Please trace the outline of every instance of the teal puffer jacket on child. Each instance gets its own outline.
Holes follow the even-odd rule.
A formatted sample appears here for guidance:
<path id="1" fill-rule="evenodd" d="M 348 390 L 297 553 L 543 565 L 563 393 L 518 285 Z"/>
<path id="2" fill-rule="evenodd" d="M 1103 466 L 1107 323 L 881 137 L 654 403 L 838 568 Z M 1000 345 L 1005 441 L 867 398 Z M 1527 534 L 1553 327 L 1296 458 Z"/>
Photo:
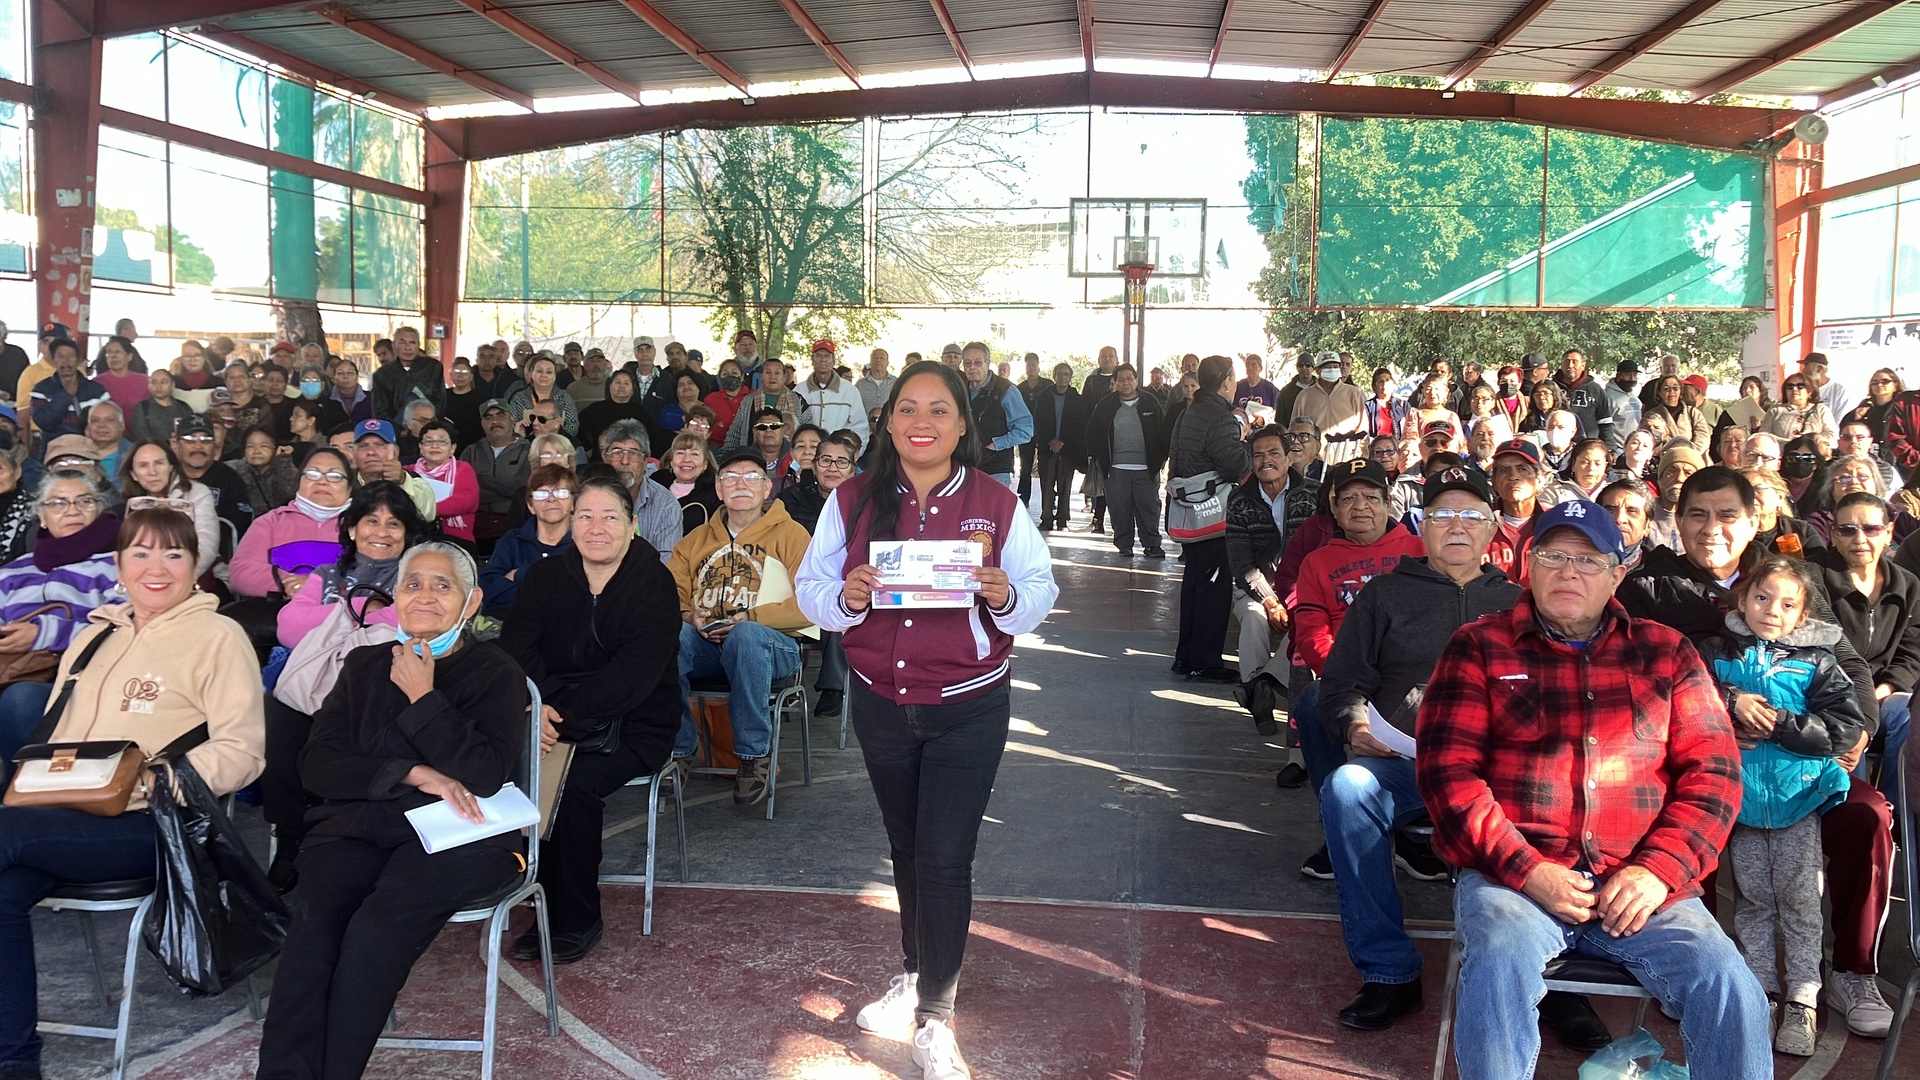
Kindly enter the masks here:
<path id="1" fill-rule="evenodd" d="M 1735 694 L 1750 693 L 1763 697 L 1778 715 L 1771 737 L 1750 748 L 1742 744 L 1743 795 L 1738 822 L 1751 827 L 1773 829 L 1785 827 L 1843 801 L 1851 780 L 1834 757 L 1851 750 L 1868 724 L 1852 696 L 1852 683 L 1835 659 L 1833 648 L 1842 634 L 1836 624 L 1810 619 L 1778 642 L 1759 641 L 1736 612 L 1726 616 L 1727 631 L 1708 640 L 1703 650 L 1726 697 L 1730 715 Z"/>

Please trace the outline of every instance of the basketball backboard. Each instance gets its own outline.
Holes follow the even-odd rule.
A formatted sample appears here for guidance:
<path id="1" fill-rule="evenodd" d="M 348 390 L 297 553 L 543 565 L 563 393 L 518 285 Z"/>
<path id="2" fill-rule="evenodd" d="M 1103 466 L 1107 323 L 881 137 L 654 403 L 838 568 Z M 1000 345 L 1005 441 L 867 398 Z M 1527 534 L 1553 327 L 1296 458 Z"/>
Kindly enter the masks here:
<path id="1" fill-rule="evenodd" d="M 1079 198 L 1070 200 L 1069 277 L 1124 277 L 1123 267 L 1130 262 L 1151 264 L 1154 277 L 1202 278 L 1206 271 L 1206 203 L 1205 199 Z"/>

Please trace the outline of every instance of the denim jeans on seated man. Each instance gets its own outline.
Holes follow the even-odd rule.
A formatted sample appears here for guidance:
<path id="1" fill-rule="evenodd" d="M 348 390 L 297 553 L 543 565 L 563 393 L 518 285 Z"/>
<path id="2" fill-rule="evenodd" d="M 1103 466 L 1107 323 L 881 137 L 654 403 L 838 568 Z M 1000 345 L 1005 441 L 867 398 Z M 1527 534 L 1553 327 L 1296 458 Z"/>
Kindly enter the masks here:
<path id="1" fill-rule="evenodd" d="M 734 737 L 734 753 L 743 760 L 767 756 L 773 731 L 770 703 L 772 680 L 795 674 L 801 666 L 798 645 L 789 635 L 757 623 L 746 621 L 736 623 L 718 646 L 704 637 L 691 625 L 682 624 L 679 659 L 679 681 L 683 702 L 683 719 L 673 752 L 674 757 L 693 756 L 699 743 L 688 697 L 691 680 L 724 677 L 729 685 L 728 713 Z"/>
<path id="2" fill-rule="evenodd" d="M 1895 693 L 1880 701 L 1880 728 L 1884 735 L 1880 791 L 1896 810 L 1896 821 L 1901 805 L 1898 799 L 1895 768 L 1908 741 L 1911 719 L 1911 693 Z M 1863 779 L 1869 778 L 1869 760 L 1863 755 L 1854 773 Z M 4 723 L 4 699 L 0 699 L 0 723 Z"/>
<path id="3" fill-rule="evenodd" d="M 1624 965 L 1670 1014 L 1681 1016 L 1681 1043 L 1692 1080 L 1747 1080 L 1774 1075 L 1766 997 L 1735 946 L 1697 897 L 1680 901 L 1652 914 L 1640 930 L 1624 937 L 1609 936 L 1598 917 L 1578 926 L 1563 923 L 1522 893 L 1494 885 L 1476 871 L 1464 871 L 1457 884 L 1455 900 L 1456 932 L 1463 948 L 1455 1016 L 1455 1053 L 1461 1080 L 1522 1080 L 1533 1075 L 1540 1044 L 1536 1006 L 1546 992 L 1542 972 L 1547 961 L 1567 950 Z"/>
<path id="4" fill-rule="evenodd" d="M 40 723 L 53 691 L 52 684 L 35 682 L 17 682 L 0 691 L 0 786 L 10 781 L 14 754 L 29 741 L 35 729 Z"/>
<path id="5" fill-rule="evenodd" d="M 1427 815 L 1417 788 L 1413 761 L 1399 757 L 1358 756 L 1334 770 L 1320 790 L 1321 817 L 1337 888 L 1342 931 L 1350 958 L 1365 982 L 1398 985 L 1419 981 L 1423 960 L 1404 928 L 1404 908 L 1394 876 L 1394 831 Z"/>
<path id="6" fill-rule="evenodd" d="M 1297 729 L 1299 744 L 1312 792 L 1321 793 L 1328 778 L 1346 759 L 1343 749 L 1335 743 L 1322 718 L 1318 707 L 1321 682 L 1316 679 L 1296 692 L 1291 703 L 1291 717 Z"/>

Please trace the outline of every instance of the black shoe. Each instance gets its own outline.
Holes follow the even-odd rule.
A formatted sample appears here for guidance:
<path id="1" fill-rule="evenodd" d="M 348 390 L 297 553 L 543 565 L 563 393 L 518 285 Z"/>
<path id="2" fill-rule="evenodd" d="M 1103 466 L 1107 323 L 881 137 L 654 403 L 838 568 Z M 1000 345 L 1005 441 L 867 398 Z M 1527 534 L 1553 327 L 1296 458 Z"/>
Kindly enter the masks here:
<path id="1" fill-rule="evenodd" d="M 583 959 L 600 941 L 604 933 L 604 923 L 597 922 L 583 931 L 565 934 L 553 934 L 550 938 L 554 965 L 571 964 Z M 537 923 L 515 941 L 510 950 L 511 959 L 525 961 L 536 961 L 541 957 Z"/>
<path id="2" fill-rule="evenodd" d="M 37 1066 L 17 1065 L 0 1066 L 0 1080 L 43 1080 L 43 1074 Z"/>
<path id="3" fill-rule="evenodd" d="M 1595 1051 L 1608 1045 L 1613 1040 L 1609 1029 L 1593 1009 L 1588 998 L 1582 995 L 1558 991 L 1548 991 L 1538 1007 L 1540 1015 L 1564 1046 L 1581 1051 Z"/>
<path id="4" fill-rule="evenodd" d="M 1298 788 L 1304 785 L 1309 776 L 1304 769 L 1298 762 L 1290 762 L 1278 770 L 1276 777 L 1276 785 L 1281 788 L 1286 789 Z"/>
<path id="5" fill-rule="evenodd" d="M 1221 683 L 1236 683 L 1240 680 L 1236 671 L 1222 666 L 1190 669 L 1185 676 L 1190 681 L 1201 681 Z"/>
<path id="6" fill-rule="evenodd" d="M 1303 876 L 1323 880 L 1334 880 L 1334 875 L 1328 848 L 1325 844 L 1301 863 L 1301 872 Z"/>
<path id="7" fill-rule="evenodd" d="M 1116 545 L 1116 551 L 1124 557 L 1131 557 L 1134 553 L 1132 547 L 1124 547 Z"/>
<path id="8" fill-rule="evenodd" d="M 841 713 L 844 706 L 844 691 L 831 689 L 820 691 L 814 710 L 814 715 L 825 717 L 838 717 Z"/>
<path id="9" fill-rule="evenodd" d="M 1169 668 L 1170 672 L 1176 676 L 1185 677 L 1193 670 L 1190 666 L 1176 660 Z"/>
<path id="10" fill-rule="evenodd" d="M 1158 548 L 1149 548 L 1145 550 L 1145 556 L 1150 559 L 1164 559 L 1168 556 L 1164 549 Z"/>
<path id="11" fill-rule="evenodd" d="M 1278 734 L 1279 726 L 1275 718 L 1276 698 L 1275 687 L 1272 679 L 1260 674 L 1247 684 L 1249 700 L 1246 704 L 1251 714 L 1256 732 L 1264 737 Z"/>
<path id="12" fill-rule="evenodd" d="M 1394 837 L 1395 851 L 1395 864 L 1409 876 L 1422 881 L 1446 881 L 1452 876 L 1448 865 L 1436 855 L 1429 844 L 1411 838 L 1397 832 Z"/>
<path id="13" fill-rule="evenodd" d="M 297 859 L 301 844 L 300 839 L 279 838 L 277 842 L 274 856 L 267 871 L 267 878 L 272 888 L 279 894 L 284 895 L 292 891 L 297 885 L 299 877 Z M 0 1080 L 5 1080 L 5 1074 L 0 1072 Z"/>
<path id="14" fill-rule="evenodd" d="M 1417 980 L 1406 984 L 1389 984 L 1366 982 L 1355 997 L 1338 1015 L 1339 1022 L 1346 1027 L 1362 1030 L 1381 1030 L 1389 1027 L 1401 1016 L 1421 1011 L 1423 1007 L 1421 983 Z"/>

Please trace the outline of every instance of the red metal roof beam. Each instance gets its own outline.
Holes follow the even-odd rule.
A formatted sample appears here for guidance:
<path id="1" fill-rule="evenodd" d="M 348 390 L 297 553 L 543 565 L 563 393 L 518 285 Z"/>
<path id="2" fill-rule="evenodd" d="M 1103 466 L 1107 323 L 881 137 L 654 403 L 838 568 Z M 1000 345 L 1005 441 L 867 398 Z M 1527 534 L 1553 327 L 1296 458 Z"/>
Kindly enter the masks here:
<path id="1" fill-rule="evenodd" d="M 1543 13 L 1553 0 L 1530 0 L 1499 29 L 1493 37 L 1476 46 L 1472 53 L 1448 74 L 1443 89 L 1452 90 L 1496 55 Z"/>
<path id="2" fill-rule="evenodd" d="M 459 4 L 489 20 L 515 37 L 582 75 L 621 95 L 638 102 L 641 94 L 640 87 L 617 76 L 492 2 L 488 0 L 454 0 Z"/>
<path id="3" fill-rule="evenodd" d="M 972 63 L 958 29 L 944 0 L 929 0 L 932 9 L 948 39 L 953 50 L 966 71 L 970 80 L 976 79 Z"/>
<path id="4" fill-rule="evenodd" d="M 287 73 L 310 82 L 327 84 L 347 92 L 376 100 L 390 107 L 417 114 L 425 113 L 426 105 L 401 96 L 359 79 L 348 76 L 279 50 L 237 32 L 211 26 L 201 26 L 193 33 L 197 36 L 278 67 Z"/>
<path id="5" fill-rule="evenodd" d="M 806 11 L 798 0 L 779 0 L 781 5 L 793 20 L 855 86 L 860 87 L 860 73 L 826 32 Z"/>
<path id="6" fill-rule="evenodd" d="M 1858 6 L 1785 44 L 1768 54 L 1756 57 L 1692 88 L 1688 101 L 1696 102 L 1728 90 L 1807 53 L 1900 4 L 1905 0 L 1867 0 Z"/>
<path id="7" fill-rule="evenodd" d="M 1723 3 L 1726 0 L 1696 0 L 1676 14 L 1635 39 L 1625 47 L 1609 56 L 1569 84 L 1568 94 L 1577 93 L 1613 74 L 1631 62 L 1645 55 L 1675 34 Z"/>
<path id="8" fill-rule="evenodd" d="M 427 68 L 465 83 L 486 93 L 533 112 L 533 101 L 531 97 L 477 72 L 461 67 L 450 60 L 388 30 L 373 21 L 357 17 L 341 11 L 322 9 L 315 13 L 342 28 L 360 35 L 406 57 Z"/>
<path id="9" fill-rule="evenodd" d="M 1365 37 L 1378 22 L 1389 0 L 1373 0 L 1341 50 L 1329 67 L 1325 81 L 1330 82 L 1337 77 L 1352 58 Z"/>
<path id="10" fill-rule="evenodd" d="M 1093 71 L 1095 54 L 1092 9 L 1092 0 L 1077 0 L 1076 4 L 1080 38 L 1083 51 L 1084 68 L 1088 71 Z M 1228 0 L 1229 9 L 1233 0 Z M 1215 55 L 1218 50 L 1216 45 Z"/>
<path id="11" fill-rule="evenodd" d="M 745 94 L 751 95 L 746 78 L 720 59 L 646 0 L 619 0 L 656 31 L 697 62 Z"/>
<path id="12" fill-rule="evenodd" d="M 1236 0 L 1225 0 L 1214 42 L 1210 54 L 1208 69 L 1209 78 L 1212 74 L 1218 62 L 1229 30 Z"/>

